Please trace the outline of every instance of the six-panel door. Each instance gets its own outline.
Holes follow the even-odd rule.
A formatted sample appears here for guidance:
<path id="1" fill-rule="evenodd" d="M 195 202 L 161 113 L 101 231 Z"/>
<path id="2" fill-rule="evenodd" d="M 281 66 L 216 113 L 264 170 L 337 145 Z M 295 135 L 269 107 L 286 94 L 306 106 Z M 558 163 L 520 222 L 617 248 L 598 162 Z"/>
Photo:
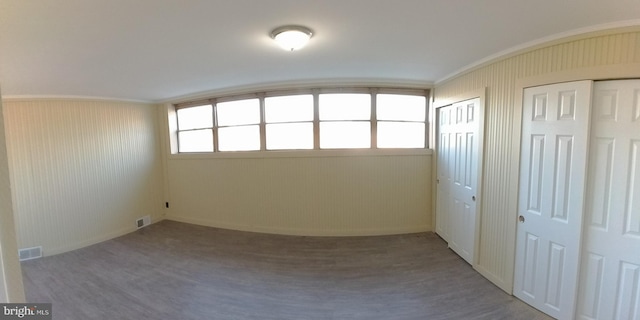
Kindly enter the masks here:
<path id="1" fill-rule="evenodd" d="M 589 162 L 588 186 L 585 212 L 580 295 L 577 315 L 579 319 L 640 319 L 640 80 L 596 82 L 594 86 L 590 153 Z"/>
<path id="2" fill-rule="evenodd" d="M 477 212 L 476 199 L 478 186 L 479 128 L 480 124 L 479 115 L 480 100 L 476 98 L 456 103 L 450 106 L 438 108 L 438 172 L 437 202 L 436 217 L 436 232 L 448 242 L 449 247 L 469 263 L 473 265 Z"/>
<path id="3" fill-rule="evenodd" d="M 528 88 L 524 91 L 518 216 L 514 295 L 549 315 L 561 319 L 573 319 L 576 299 L 583 203 L 585 188 L 587 141 L 589 123 L 591 80 Z"/>

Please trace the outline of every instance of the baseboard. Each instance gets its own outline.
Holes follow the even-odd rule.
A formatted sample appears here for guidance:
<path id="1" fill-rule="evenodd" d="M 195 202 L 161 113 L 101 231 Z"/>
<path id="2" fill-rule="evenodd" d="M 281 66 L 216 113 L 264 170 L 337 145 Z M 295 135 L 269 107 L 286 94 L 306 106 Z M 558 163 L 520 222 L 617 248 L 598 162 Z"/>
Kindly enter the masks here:
<path id="1" fill-rule="evenodd" d="M 509 283 L 504 279 L 499 277 L 492 273 L 487 269 L 480 265 L 473 266 L 476 271 L 486 278 L 492 283 L 499 288 L 504 291 L 508 294 L 512 295 L 513 291 L 513 283 Z"/>
<path id="2" fill-rule="evenodd" d="M 217 222 L 216 221 L 188 218 L 171 215 L 167 215 L 164 219 L 175 221 L 211 227 L 241 231 L 254 232 L 284 235 L 309 236 L 366 236 L 389 235 L 428 232 L 433 231 L 432 226 L 427 224 L 421 225 L 398 228 L 357 229 L 343 230 L 319 229 L 297 229 L 270 227 L 250 226 Z"/>
<path id="3" fill-rule="evenodd" d="M 132 226 L 124 228 L 105 234 L 82 241 L 65 246 L 51 248 L 43 246 L 43 257 L 55 255 L 79 249 L 112 239 L 134 232 L 138 230 L 134 224 Z M 151 225 L 152 225 L 165 219 L 163 218 L 159 218 L 156 220 L 152 218 Z"/>

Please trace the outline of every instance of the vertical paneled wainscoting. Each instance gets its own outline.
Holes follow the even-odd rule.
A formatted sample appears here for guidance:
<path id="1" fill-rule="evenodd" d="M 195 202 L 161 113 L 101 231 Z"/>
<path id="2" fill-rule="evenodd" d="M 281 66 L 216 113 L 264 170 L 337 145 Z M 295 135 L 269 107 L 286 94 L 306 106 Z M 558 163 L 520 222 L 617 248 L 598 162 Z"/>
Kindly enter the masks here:
<path id="1" fill-rule="evenodd" d="M 13 191 L 18 243 L 20 248 L 42 246 L 44 255 L 55 254 L 95 243 L 136 230 L 135 220 L 143 216 L 150 215 L 152 220 L 160 220 L 163 208 L 162 187 L 162 172 L 157 113 L 153 105 L 139 103 L 73 99 L 10 99 L 4 101 L 9 163 Z"/>
<path id="2" fill-rule="evenodd" d="M 24 301 L 25 297 L 23 286 L 21 267 L 18 261 L 13 208 L 11 194 L 11 188 L 8 159 L 8 155 L 6 146 L 4 110 L 2 102 L 0 100 L 0 303 L 5 303 L 10 302 L 15 303 Z"/>
<path id="3" fill-rule="evenodd" d="M 230 229 L 284 234 L 329 236 L 391 234 L 428 231 L 432 230 L 431 193 L 431 150 L 401 151 L 394 155 L 373 151 L 350 152 L 318 150 L 280 153 L 248 153 L 225 158 L 225 155 L 171 155 L 168 160 L 168 175 L 170 206 L 168 219 Z"/>

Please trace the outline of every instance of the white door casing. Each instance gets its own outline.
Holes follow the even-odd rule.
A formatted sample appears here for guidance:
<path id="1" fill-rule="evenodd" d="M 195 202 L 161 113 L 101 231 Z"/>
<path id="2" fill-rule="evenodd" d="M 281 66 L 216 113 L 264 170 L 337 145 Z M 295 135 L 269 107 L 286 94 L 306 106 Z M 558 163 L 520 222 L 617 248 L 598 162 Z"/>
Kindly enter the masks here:
<path id="1" fill-rule="evenodd" d="M 579 301 L 577 312 L 578 319 L 640 319 L 640 80 L 620 80 L 614 81 L 596 82 L 594 86 L 588 184 L 584 226 L 583 251 Z"/>
<path id="2" fill-rule="evenodd" d="M 473 265 L 476 242 L 477 205 L 480 146 L 479 134 L 481 125 L 480 114 L 480 99 L 476 98 L 455 103 L 450 106 L 438 108 L 438 168 L 437 172 L 438 178 L 436 218 L 436 232 L 448 242 L 449 247 L 469 263 Z"/>
<path id="3" fill-rule="evenodd" d="M 585 184 L 590 108 L 591 81 L 580 81 L 524 89 L 518 210 L 519 220 L 517 228 L 516 258 L 514 280 L 514 295 L 542 311 L 559 319 L 573 319 L 576 299 Z"/>

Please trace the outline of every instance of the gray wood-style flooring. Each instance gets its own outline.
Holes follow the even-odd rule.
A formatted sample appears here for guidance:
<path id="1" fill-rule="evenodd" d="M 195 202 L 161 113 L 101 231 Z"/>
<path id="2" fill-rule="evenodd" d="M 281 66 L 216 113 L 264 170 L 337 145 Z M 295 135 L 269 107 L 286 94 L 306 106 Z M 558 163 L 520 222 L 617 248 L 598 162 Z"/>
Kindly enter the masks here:
<path id="1" fill-rule="evenodd" d="M 64 320 L 109 319 L 343 319 L 550 319 L 545 315 L 498 289 L 447 248 L 446 243 L 432 233 L 368 237 L 309 237 L 273 235 L 217 229 L 169 221 L 162 221 L 131 234 L 71 252 L 22 263 L 26 294 L 29 302 L 52 302 L 54 319 Z"/>

